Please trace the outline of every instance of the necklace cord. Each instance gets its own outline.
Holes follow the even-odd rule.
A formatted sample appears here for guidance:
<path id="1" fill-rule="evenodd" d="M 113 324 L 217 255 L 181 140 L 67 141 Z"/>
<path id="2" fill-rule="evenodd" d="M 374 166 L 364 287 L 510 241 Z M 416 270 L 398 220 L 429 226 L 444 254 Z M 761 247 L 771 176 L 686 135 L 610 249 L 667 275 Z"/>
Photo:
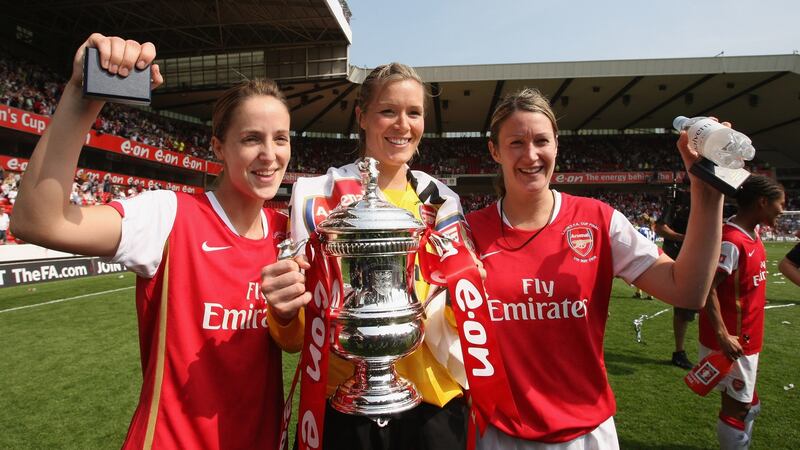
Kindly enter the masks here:
<path id="1" fill-rule="evenodd" d="M 553 198 L 553 202 L 549 216 L 548 221 L 522 244 L 518 247 L 514 247 L 510 245 L 504 233 L 504 218 L 506 218 L 503 207 L 503 198 L 501 198 L 499 202 L 500 212 L 500 226 L 501 236 L 505 244 L 500 246 L 504 249 L 511 252 L 515 252 L 525 247 L 539 235 L 543 230 L 549 226 L 553 219 L 555 207 L 555 195 L 551 189 L 551 193 Z"/>

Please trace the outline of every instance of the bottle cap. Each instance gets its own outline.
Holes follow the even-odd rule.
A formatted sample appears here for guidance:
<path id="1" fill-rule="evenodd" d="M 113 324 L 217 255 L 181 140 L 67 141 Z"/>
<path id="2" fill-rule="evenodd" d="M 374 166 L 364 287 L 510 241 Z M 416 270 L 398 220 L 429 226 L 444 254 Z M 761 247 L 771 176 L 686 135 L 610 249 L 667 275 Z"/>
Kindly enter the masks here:
<path id="1" fill-rule="evenodd" d="M 677 116 L 673 121 L 673 128 L 678 131 L 682 130 L 685 122 L 689 120 L 690 119 L 684 116 Z"/>

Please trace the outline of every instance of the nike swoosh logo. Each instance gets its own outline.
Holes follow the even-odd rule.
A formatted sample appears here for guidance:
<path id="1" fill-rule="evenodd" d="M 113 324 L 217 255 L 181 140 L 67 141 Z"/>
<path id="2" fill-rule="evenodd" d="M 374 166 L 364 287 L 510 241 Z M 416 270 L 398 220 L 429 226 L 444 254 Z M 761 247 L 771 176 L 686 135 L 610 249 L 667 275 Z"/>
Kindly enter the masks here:
<path id="1" fill-rule="evenodd" d="M 486 258 L 495 254 L 500 253 L 503 251 L 501 250 L 497 250 L 499 251 L 495 251 L 482 254 L 479 257 L 480 260 L 484 260 Z"/>
<path id="2" fill-rule="evenodd" d="M 231 246 L 225 246 L 217 247 L 209 246 L 207 241 L 206 241 L 202 243 L 202 250 L 206 252 L 210 252 L 228 249 L 229 248 L 231 248 Z"/>
<path id="3" fill-rule="evenodd" d="M 754 254 L 755 250 L 753 250 L 747 253 L 749 258 L 751 256 Z"/>

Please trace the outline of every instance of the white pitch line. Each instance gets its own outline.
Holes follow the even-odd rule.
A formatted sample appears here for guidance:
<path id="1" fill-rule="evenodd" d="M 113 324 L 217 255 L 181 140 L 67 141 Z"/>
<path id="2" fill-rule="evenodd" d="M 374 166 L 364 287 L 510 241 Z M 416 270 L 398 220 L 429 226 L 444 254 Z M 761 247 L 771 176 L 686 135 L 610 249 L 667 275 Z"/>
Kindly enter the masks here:
<path id="1" fill-rule="evenodd" d="M 764 310 L 768 309 L 781 308 L 795 306 L 795 303 L 788 303 L 790 304 L 778 305 L 773 305 L 765 306 Z"/>
<path id="2" fill-rule="evenodd" d="M 122 288 L 81 295 L 73 297 L 58 299 L 46 302 L 36 304 L 28 305 L 6 309 L 4 310 L 0 310 L 0 314 L 8 312 L 41 306 L 57 303 L 78 299 L 92 296 L 106 294 L 135 288 L 132 286 Z"/>

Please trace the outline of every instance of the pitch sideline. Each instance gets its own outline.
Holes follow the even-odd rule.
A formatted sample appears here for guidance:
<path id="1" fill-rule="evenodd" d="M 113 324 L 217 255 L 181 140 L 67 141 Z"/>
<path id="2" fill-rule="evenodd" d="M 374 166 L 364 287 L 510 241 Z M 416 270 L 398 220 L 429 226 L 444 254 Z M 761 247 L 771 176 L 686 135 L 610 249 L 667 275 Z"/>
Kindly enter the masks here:
<path id="1" fill-rule="evenodd" d="M 45 302 L 29 305 L 22 306 L 1 310 L 0 309 L 0 314 L 13 311 L 36 307 L 52 304 L 98 295 L 106 294 L 135 288 L 135 286 L 126 287 L 93 293 L 85 294 L 73 297 L 57 299 Z"/>

